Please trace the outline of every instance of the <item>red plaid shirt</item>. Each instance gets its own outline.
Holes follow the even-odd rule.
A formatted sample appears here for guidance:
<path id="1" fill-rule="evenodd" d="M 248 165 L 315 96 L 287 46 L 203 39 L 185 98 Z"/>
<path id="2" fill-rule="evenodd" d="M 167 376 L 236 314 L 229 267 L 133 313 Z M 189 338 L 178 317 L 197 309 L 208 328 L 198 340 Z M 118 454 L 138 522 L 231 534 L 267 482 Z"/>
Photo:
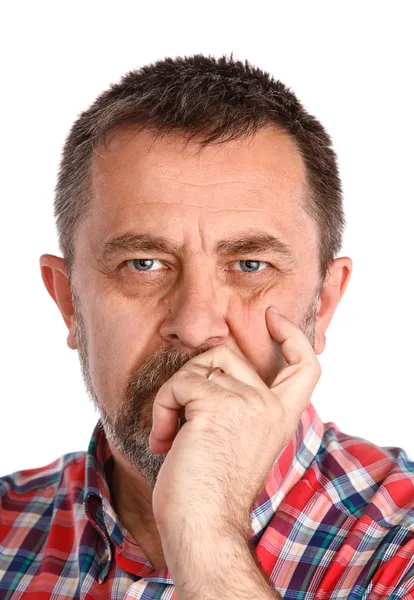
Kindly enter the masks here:
<path id="1" fill-rule="evenodd" d="M 280 592 L 285 599 L 321 600 L 326 599 L 414 599 L 414 465 L 399 448 L 380 448 L 364 440 L 343 434 L 333 423 L 323 424 L 310 404 L 302 418 L 294 438 L 279 455 L 251 514 L 251 545 L 269 579 L 269 585 Z M 45 467 L 18 472 L 0 479 L 0 600 L 91 599 L 157 599 L 164 600 L 177 598 L 168 569 L 155 570 L 134 540 L 123 526 L 113 508 L 105 473 L 113 460 L 99 422 L 92 436 L 88 451 L 68 454 Z"/>

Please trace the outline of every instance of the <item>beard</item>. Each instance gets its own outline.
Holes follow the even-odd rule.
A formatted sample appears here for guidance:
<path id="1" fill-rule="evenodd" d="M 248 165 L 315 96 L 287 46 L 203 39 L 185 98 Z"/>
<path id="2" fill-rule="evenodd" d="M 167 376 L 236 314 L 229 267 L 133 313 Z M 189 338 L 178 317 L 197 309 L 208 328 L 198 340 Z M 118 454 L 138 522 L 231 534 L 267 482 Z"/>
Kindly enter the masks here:
<path id="1" fill-rule="evenodd" d="M 158 475 L 167 454 L 154 454 L 149 447 L 149 438 L 152 427 L 153 402 L 161 386 L 167 381 L 190 359 L 206 351 L 208 347 L 191 353 L 175 348 L 161 348 L 141 362 L 134 372 L 125 392 L 113 415 L 109 415 L 98 398 L 93 386 L 90 373 L 85 322 L 81 313 L 79 299 L 72 288 L 72 298 L 76 328 L 75 334 L 82 374 L 86 390 L 100 416 L 102 427 L 108 440 L 146 479 L 154 489 Z M 315 316 L 317 311 L 320 289 L 319 287 L 299 326 L 314 348 Z M 282 365 L 283 355 L 278 345 L 277 350 L 277 363 Z M 186 422 L 184 417 L 180 422 L 180 427 Z M 248 362 L 257 371 L 255 366 Z"/>

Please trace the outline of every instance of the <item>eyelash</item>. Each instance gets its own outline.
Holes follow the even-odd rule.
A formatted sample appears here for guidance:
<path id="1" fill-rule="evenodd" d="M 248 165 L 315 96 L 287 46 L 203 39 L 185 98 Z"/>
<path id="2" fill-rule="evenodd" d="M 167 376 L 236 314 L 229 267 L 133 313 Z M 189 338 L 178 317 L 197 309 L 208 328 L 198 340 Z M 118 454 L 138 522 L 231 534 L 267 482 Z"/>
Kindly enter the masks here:
<path id="1" fill-rule="evenodd" d="M 263 264 L 267 265 L 272 268 L 273 266 L 270 262 L 265 261 L 261 261 L 253 259 L 239 259 L 234 263 L 241 262 L 258 262 L 259 264 Z M 159 259 L 139 258 L 136 259 L 132 259 L 125 261 L 122 264 L 128 267 L 128 263 L 131 263 L 142 260 L 145 261 L 158 261 L 161 263 L 163 262 Z M 243 273 L 245 275 L 256 275 L 267 269 L 265 268 L 258 271 L 251 272 L 239 270 L 233 270 L 239 273 Z M 140 271 L 138 270 L 134 270 L 131 266 L 131 270 L 137 273 L 152 273 L 164 270 L 160 269 L 155 271 L 150 271 L 144 270 Z"/>

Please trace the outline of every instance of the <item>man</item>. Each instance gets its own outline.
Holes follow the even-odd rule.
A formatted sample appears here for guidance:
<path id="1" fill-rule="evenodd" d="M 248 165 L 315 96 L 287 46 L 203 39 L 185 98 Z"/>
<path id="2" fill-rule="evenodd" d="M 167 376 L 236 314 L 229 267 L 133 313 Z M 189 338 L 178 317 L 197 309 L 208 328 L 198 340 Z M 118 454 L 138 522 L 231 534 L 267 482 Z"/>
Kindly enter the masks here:
<path id="1" fill-rule="evenodd" d="M 64 147 L 56 191 L 55 212 L 62 258 L 44 254 L 40 260 L 43 281 L 68 326 L 68 347 L 78 350 L 85 386 L 101 416 L 86 453 L 69 453 L 48 466 L 2 478 L 0 598 L 232 599 L 309 598 L 414 598 L 414 466 L 400 449 L 381 449 L 368 442 L 342 434 L 332 423 L 324 426 L 310 401 L 321 372 L 317 356 L 325 350 L 325 333 L 348 284 L 352 268 L 350 257 L 337 258 L 345 225 L 336 157 L 323 125 L 305 111 L 292 92 L 260 70 L 225 57 L 216 59 L 199 56 L 163 60 L 130 73 L 100 96 L 75 122 Z"/>

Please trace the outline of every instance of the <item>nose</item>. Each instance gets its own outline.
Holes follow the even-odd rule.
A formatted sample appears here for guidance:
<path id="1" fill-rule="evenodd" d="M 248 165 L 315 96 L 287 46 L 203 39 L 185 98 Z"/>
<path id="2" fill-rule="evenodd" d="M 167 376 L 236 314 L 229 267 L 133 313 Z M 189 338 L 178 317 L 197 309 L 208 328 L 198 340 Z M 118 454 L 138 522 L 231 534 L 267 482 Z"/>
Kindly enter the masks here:
<path id="1" fill-rule="evenodd" d="M 170 312 L 162 324 L 160 334 L 170 345 L 179 346 L 183 345 L 189 348 L 196 349 L 205 346 L 209 348 L 224 342 L 230 333 L 225 316 L 227 308 L 227 301 L 224 290 L 215 285 L 210 276 L 197 274 L 182 280 L 179 287 L 172 292 L 163 300 L 169 304 Z"/>

